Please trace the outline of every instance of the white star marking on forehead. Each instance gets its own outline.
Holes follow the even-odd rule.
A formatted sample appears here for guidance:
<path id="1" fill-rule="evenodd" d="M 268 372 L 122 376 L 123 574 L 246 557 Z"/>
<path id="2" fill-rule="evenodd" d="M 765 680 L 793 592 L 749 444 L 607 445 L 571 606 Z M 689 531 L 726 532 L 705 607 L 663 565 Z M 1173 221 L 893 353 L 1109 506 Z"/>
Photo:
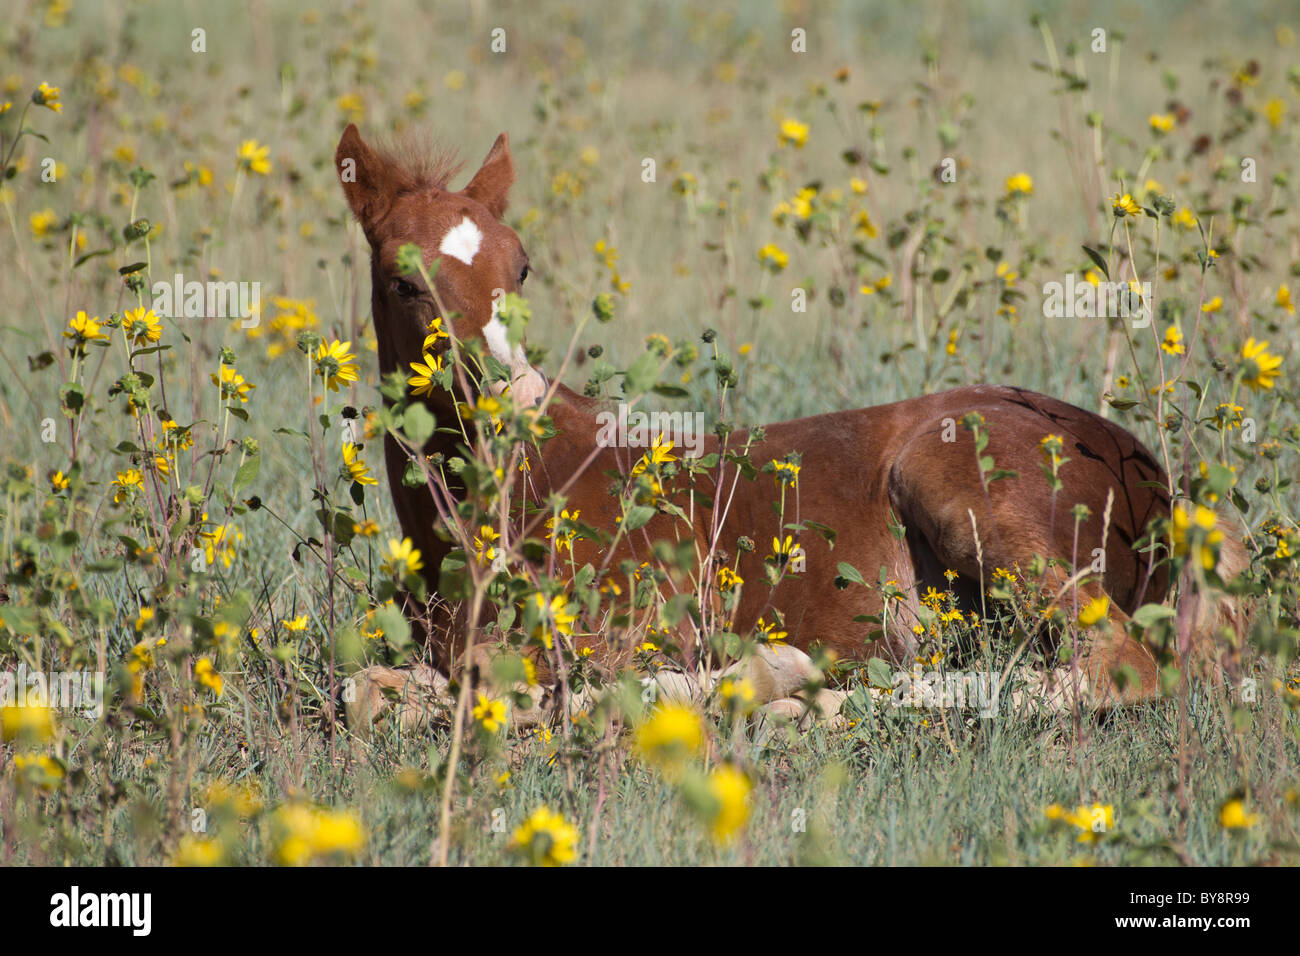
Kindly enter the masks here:
<path id="1" fill-rule="evenodd" d="M 468 216 L 463 216 L 461 222 L 446 233 L 439 246 L 439 253 L 453 257 L 467 265 L 472 265 L 473 260 L 479 249 L 483 238 L 480 230 Z"/>

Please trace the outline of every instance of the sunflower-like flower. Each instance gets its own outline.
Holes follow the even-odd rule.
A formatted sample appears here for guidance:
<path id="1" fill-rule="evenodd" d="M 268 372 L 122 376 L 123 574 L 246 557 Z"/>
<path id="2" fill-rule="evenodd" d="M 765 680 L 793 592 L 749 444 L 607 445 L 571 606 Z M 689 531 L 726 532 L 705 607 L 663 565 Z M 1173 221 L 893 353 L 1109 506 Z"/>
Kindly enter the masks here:
<path id="1" fill-rule="evenodd" d="M 415 373 L 408 378 L 408 385 L 411 389 L 413 395 L 418 397 L 431 396 L 439 386 L 435 375 L 442 370 L 442 357 L 426 351 L 422 357 L 424 362 L 415 362 L 409 363 L 411 370 Z"/>
<path id="2" fill-rule="evenodd" d="M 1082 805 L 1071 811 L 1058 804 L 1053 804 L 1044 809 L 1045 814 L 1050 821 L 1068 824 L 1079 830 L 1078 841 L 1082 843 L 1095 842 L 1101 835 L 1114 827 L 1115 818 L 1113 806 L 1109 804 L 1094 803 L 1092 806 Z"/>
<path id="3" fill-rule="evenodd" d="M 69 320 L 68 328 L 62 333 L 64 337 L 73 341 L 72 349 L 84 356 L 87 343 L 98 340 L 105 340 L 109 337 L 100 331 L 99 316 L 90 317 L 84 310 L 79 310 L 75 316 Z"/>
<path id="4" fill-rule="evenodd" d="M 1185 353 L 1185 347 L 1182 343 L 1183 337 L 1181 330 L 1175 325 L 1170 325 L 1167 330 L 1164 339 L 1161 344 L 1161 349 L 1167 353 L 1173 355 L 1181 355 Z"/>
<path id="5" fill-rule="evenodd" d="M 773 243 L 767 243 L 758 250 L 758 258 L 761 264 L 775 273 L 779 272 L 785 269 L 789 261 L 789 255 Z"/>
<path id="6" fill-rule="evenodd" d="M 195 682 L 201 686 L 211 691 L 216 697 L 220 697 L 224 690 L 224 681 L 221 675 L 217 672 L 209 658 L 201 657 L 196 662 L 193 670 Z"/>
<path id="7" fill-rule="evenodd" d="M 1181 557 L 1191 556 L 1206 570 L 1214 570 L 1218 560 L 1218 552 L 1224 537 L 1223 533 L 1217 526 L 1218 516 L 1213 510 L 1202 505 L 1196 505 L 1194 510 L 1180 502 L 1174 508 L 1171 515 L 1170 532 L 1174 555 Z"/>
<path id="8" fill-rule="evenodd" d="M 704 745 L 704 730 L 700 717 L 692 708 L 679 704 L 666 704 L 657 708 L 636 731 L 634 745 L 636 752 L 649 762 L 668 770 L 679 768 L 686 758 L 701 751 Z"/>
<path id="9" fill-rule="evenodd" d="M 771 645 L 784 645 L 788 636 L 788 632 L 778 629 L 776 624 L 766 622 L 761 616 L 755 626 L 754 636 L 761 642 Z"/>
<path id="10" fill-rule="evenodd" d="M 572 554 L 572 543 L 578 533 L 577 529 L 573 527 L 580 515 L 580 509 L 574 509 L 571 513 L 568 509 L 563 509 L 557 519 L 554 515 L 548 519 L 545 525 L 549 532 L 548 537 L 555 539 L 557 550 L 567 550 Z M 557 532 L 557 525 L 560 526 Z"/>
<path id="11" fill-rule="evenodd" d="M 1024 195 L 1032 195 L 1034 188 L 1033 178 L 1028 174 L 1021 172 L 1008 177 L 1005 183 L 1007 195 L 1023 194 Z"/>
<path id="12" fill-rule="evenodd" d="M 1111 198 L 1112 206 L 1114 214 L 1117 218 L 1123 218 L 1126 216 L 1136 216 L 1140 214 L 1141 208 L 1128 192 L 1122 195 L 1117 194 Z"/>
<path id="13" fill-rule="evenodd" d="M 122 319 L 122 328 L 128 339 L 137 348 L 147 346 L 160 340 L 162 336 L 162 330 L 159 318 L 152 310 L 141 307 L 124 313 Z"/>
<path id="14" fill-rule="evenodd" d="M 512 837 L 511 848 L 533 865 L 550 867 L 564 865 L 576 859 L 578 830 L 559 813 L 543 806 L 534 811 L 525 823 L 516 829 Z"/>
<path id="15" fill-rule="evenodd" d="M 242 375 L 232 366 L 223 364 L 220 369 L 220 376 L 214 372 L 211 376 L 212 383 L 220 387 L 222 398 L 229 400 L 237 400 L 242 403 L 247 403 L 250 391 L 257 387 L 246 381 Z"/>
<path id="16" fill-rule="evenodd" d="M 1255 826 L 1259 820 L 1259 814 L 1246 811 L 1244 800 L 1240 798 L 1232 798 L 1223 803 L 1219 812 L 1219 821 L 1221 826 L 1226 829 L 1245 829 Z"/>
<path id="17" fill-rule="evenodd" d="M 323 379 L 326 386 L 332 391 L 338 391 L 341 385 L 350 385 L 358 380 L 358 367 L 355 354 L 350 353 L 350 341 L 344 342 L 336 340 L 328 344 L 321 343 L 314 354 L 316 374 Z"/>
<path id="18" fill-rule="evenodd" d="M 1242 382 L 1254 390 L 1271 390 L 1280 373 L 1282 358 L 1271 354 L 1267 351 L 1269 345 L 1267 341 L 1258 342 L 1252 337 L 1247 340 L 1242 349 L 1241 360 L 1244 373 Z"/>
<path id="19" fill-rule="evenodd" d="M 237 165 L 248 172 L 264 176 L 269 175 L 272 169 L 272 164 L 269 158 L 270 147 L 258 144 L 255 139 L 249 139 L 242 142 L 238 152 Z"/>
<path id="20" fill-rule="evenodd" d="M 709 816 L 710 835 L 716 843 L 729 844 L 746 825 L 749 817 L 748 802 L 752 787 L 748 777 L 743 771 L 731 764 L 722 764 L 708 778 L 706 785 L 711 804 Z"/>
<path id="21" fill-rule="evenodd" d="M 792 145 L 801 149 L 807 142 L 809 131 L 809 126 L 793 118 L 785 118 L 780 125 L 778 133 L 778 140 L 781 145 Z"/>
<path id="22" fill-rule="evenodd" d="M 57 113 L 62 113 L 62 103 L 60 102 L 61 90 L 42 81 L 32 95 L 32 102 L 36 105 L 45 107 Z"/>
<path id="23" fill-rule="evenodd" d="M 562 594 L 556 595 L 548 601 L 546 595 L 540 592 L 535 592 L 532 599 L 539 613 L 539 621 L 532 635 L 541 640 L 548 650 L 553 649 L 556 635 L 572 636 L 573 632 L 573 625 L 577 618 L 576 614 L 568 612 L 568 598 Z"/>
<path id="24" fill-rule="evenodd" d="M 423 567 L 421 552 L 413 546 L 413 543 L 409 537 L 405 537 L 401 540 L 390 539 L 389 543 L 388 556 L 383 564 L 384 571 L 389 574 L 403 575 L 420 571 Z"/>
<path id="25" fill-rule="evenodd" d="M 640 475 L 648 467 L 677 461 L 678 457 L 670 453 L 674 447 L 674 442 L 666 440 L 662 434 L 655 437 L 650 450 L 644 454 L 633 467 L 631 472 L 633 476 Z"/>
<path id="26" fill-rule="evenodd" d="M 504 725 L 506 718 L 506 706 L 504 701 L 488 697 L 482 693 L 477 693 L 477 702 L 473 710 L 473 716 L 476 722 L 488 733 L 494 733 Z"/>
<path id="27" fill-rule="evenodd" d="M 489 564 L 494 561 L 498 553 L 496 543 L 500 537 L 499 533 L 490 525 L 480 525 L 478 536 L 473 540 L 476 562 L 482 565 Z"/>
<path id="28" fill-rule="evenodd" d="M 733 570 L 729 567 L 724 566 L 717 571 L 717 586 L 719 590 L 725 593 L 731 591 L 744 584 L 744 580 Z"/>
<path id="29" fill-rule="evenodd" d="M 343 443 L 342 450 L 345 476 L 348 480 L 363 485 L 375 485 L 379 482 L 374 476 L 370 474 L 368 466 L 359 456 L 359 447 L 352 443 Z"/>

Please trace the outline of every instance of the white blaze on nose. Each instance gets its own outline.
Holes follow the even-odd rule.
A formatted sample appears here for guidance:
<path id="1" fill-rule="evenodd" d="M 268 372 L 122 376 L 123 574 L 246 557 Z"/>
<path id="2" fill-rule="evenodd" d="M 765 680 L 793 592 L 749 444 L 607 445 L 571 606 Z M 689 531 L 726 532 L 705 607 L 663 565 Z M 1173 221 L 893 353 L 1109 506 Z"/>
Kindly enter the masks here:
<path id="1" fill-rule="evenodd" d="M 482 240 L 482 232 L 468 216 L 463 216 L 461 222 L 446 233 L 439 246 L 439 252 L 457 259 L 467 265 L 471 265 L 475 256 L 479 250 Z"/>
<path id="2" fill-rule="evenodd" d="M 510 389 L 517 403 L 527 407 L 536 405 L 547 392 L 548 386 L 543 375 L 529 365 L 522 345 L 510 346 L 506 327 L 494 314 L 483 330 L 483 335 L 493 356 L 511 371 Z M 493 385 L 493 394 L 499 394 L 507 386 L 499 381 Z"/>
<path id="3" fill-rule="evenodd" d="M 512 352 L 508 340 L 507 329 L 495 314 L 483 330 L 484 337 L 493 356 L 503 364 L 509 366 L 512 362 Z"/>

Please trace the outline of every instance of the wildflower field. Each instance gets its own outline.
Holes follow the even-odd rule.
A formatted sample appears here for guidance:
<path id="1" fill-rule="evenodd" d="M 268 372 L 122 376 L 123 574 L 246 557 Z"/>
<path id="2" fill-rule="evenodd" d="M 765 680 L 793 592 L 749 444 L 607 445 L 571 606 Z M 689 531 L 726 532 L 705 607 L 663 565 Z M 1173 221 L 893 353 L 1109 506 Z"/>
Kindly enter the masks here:
<path id="1" fill-rule="evenodd" d="M 1290 1 L 1000 4 L 419 2 L 202 4 L 18 0 L 0 26 L 1 462 L 0 694 L 0 864 L 470 864 L 1235 865 L 1300 863 L 1300 373 L 1300 217 L 1300 22 Z M 638 679 L 695 653 L 730 660 L 786 639 L 779 614 L 748 634 L 730 629 L 738 588 L 772 588 L 805 537 L 836 533 L 797 518 L 800 460 L 747 460 L 748 427 L 981 383 L 1021 385 L 1107 415 L 1139 436 L 1183 490 L 1158 547 L 1180 584 L 1172 601 L 1143 606 L 1130 625 L 1156 646 L 1170 646 L 1182 601 L 1235 599 L 1249 615 L 1216 635 L 1217 682 L 1164 654 L 1159 698 L 1105 713 L 990 713 L 890 700 L 890 669 L 817 657 L 827 681 L 848 694 L 838 721 L 756 721 L 752 686 L 724 680 L 703 708 L 654 701 Z M 479 439 L 447 468 L 466 486 L 442 598 L 472 607 L 484 642 L 499 646 L 495 687 L 452 684 L 453 712 L 416 729 L 390 719 L 363 736 L 342 719 L 356 673 L 369 664 L 408 667 L 425 659 L 399 601 L 422 590 L 423 556 L 399 527 L 385 475 L 384 433 L 421 445 L 438 426 L 411 396 L 451 387 L 453 368 L 433 354 L 387 383 L 379 375 L 367 244 L 341 193 L 334 149 L 349 121 L 371 137 L 425 128 L 473 165 L 506 130 L 518 173 L 505 219 L 528 251 L 528 285 L 501 306 L 537 368 L 586 394 L 694 413 L 736 442 L 730 462 L 773 489 L 771 524 L 729 547 L 769 552 L 766 579 L 665 546 L 646 564 L 601 573 L 571 565 L 574 538 L 597 534 L 561 500 L 535 542 L 502 545 L 492 517 L 521 443 L 546 440 L 546 420 L 484 393 L 454 426 Z M 926 594 L 918 666 L 939 669 L 960 642 L 991 672 L 1008 673 L 1043 619 L 1086 632 L 1107 608 L 1061 610 L 1021 567 L 990 569 L 985 615 L 963 616 L 950 593 Z M 661 487 L 690 469 L 727 466 L 656 443 L 620 489 L 626 527 L 670 511 Z M 542 658 L 592 705 L 525 731 L 509 723 Z M 605 627 L 636 647 L 636 672 L 602 673 L 573 638 Z M 1247 545 L 1249 570 L 1223 578 L 1221 517 Z M 843 566 L 835 587 L 892 588 L 876 568 Z M 1072 450 L 1042 434 L 1044 478 L 1069 472 Z M 685 581 L 684 600 L 663 600 L 656 582 Z"/>

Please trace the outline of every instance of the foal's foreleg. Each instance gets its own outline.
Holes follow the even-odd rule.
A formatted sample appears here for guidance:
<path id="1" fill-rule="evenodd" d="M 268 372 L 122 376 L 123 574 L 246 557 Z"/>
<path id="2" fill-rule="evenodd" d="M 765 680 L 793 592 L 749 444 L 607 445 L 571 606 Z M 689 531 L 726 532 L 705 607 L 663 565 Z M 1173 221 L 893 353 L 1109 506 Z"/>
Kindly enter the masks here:
<path id="1" fill-rule="evenodd" d="M 746 679 L 755 688 L 755 701 L 761 703 L 754 716 L 761 736 L 769 732 L 777 722 L 791 724 L 800 732 L 806 732 L 816 722 L 825 722 L 833 729 L 844 726 L 845 722 L 839 711 L 847 697 L 846 692 L 827 689 L 823 686 L 824 676 L 807 654 L 797 648 L 784 645 L 764 645 L 749 657 L 730 666 L 719 676 Z"/>

